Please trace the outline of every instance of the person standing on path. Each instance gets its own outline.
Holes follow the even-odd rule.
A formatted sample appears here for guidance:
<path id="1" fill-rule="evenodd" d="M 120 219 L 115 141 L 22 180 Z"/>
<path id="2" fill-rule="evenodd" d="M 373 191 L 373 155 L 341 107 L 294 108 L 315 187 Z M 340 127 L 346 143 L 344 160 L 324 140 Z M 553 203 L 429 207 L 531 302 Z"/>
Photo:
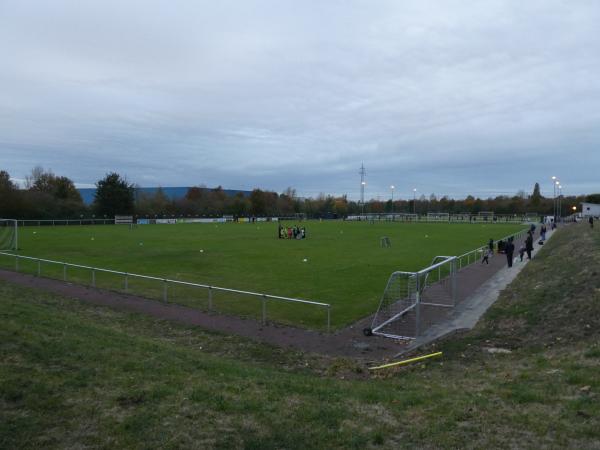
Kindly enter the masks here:
<path id="1" fill-rule="evenodd" d="M 592 216 L 590 216 L 588 222 L 589 220 L 590 228 L 593 228 L 594 220 Z"/>
<path id="2" fill-rule="evenodd" d="M 488 243 L 488 247 L 491 252 L 493 253 L 494 249 L 494 240 L 491 238 L 490 238 Z"/>
<path id="3" fill-rule="evenodd" d="M 510 237 L 507 242 L 504 248 L 506 254 L 508 266 L 509 268 L 512 267 L 513 261 L 513 256 L 515 247 L 513 242 L 513 238 L 511 237 Z"/>
<path id="4" fill-rule="evenodd" d="M 544 241 L 546 240 L 546 236 L 547 230 L 545 225 L 544 223 L 541 227 L 540 232 L 540 236 L 542 241 Z"/>
<path id="5" fill-rule="evenodd" d="M 533 237 L 532 233 L 528 233 L 528 235 L 525 242 L 526 252 L 527 252 L 528 260 L 531 260 L 532 258 L 531 252 L 533 251 Z"/>
<path id="6" fill-rule="evenodd" d="M 483 252 L 483 255 L 481 263 L 483 264 L 484 263 L 489 264 L 489 258 L 493 253 L 493 252 L 490 248 L 486 248 Z"/>

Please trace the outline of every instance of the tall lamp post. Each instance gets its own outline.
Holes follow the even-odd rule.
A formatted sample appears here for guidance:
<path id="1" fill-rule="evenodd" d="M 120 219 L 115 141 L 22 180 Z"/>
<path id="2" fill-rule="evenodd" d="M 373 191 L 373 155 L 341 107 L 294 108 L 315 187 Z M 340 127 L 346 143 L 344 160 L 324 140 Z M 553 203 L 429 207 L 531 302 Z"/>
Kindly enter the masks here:
<path id="1" fill-rule="evenodd" d="M 556 186 L 555 184 L 556 180 L 556 176 L 552 176 L 551 179 L 552 179 L 553 189 L 553 221 L 556 222 Z"/>
<path id="2" fill-rule="evenodd" d="M 366 183 L 365 181 L 361 181 L 361 215 L 364 215 L 364 190 Z"/>
<path id="3" fill-rule="evenodd" d="M 390 186 L 391 190 L 391 205 L 392 221 L 394 218 L 394 192 L 395 186 L 393 185 Z"/>
<path id="4" fill-rule="evenodd" d="M 558 203 L 559 199 L 558 194 L 558 187 L 560 184 L 560 183 L 557 179 L 554 183 L 555 191 L 555 223 L 559 222 L 558 221 Z"/>
<path id="5" fill-rule="evenodd" d="M 415 188 L 413 188 L 413 214 L 416 214 L 416 195 L 417 189 Z"/>
<path id="6" fill-rule="evenodd" d="M 558 215 L 559 221 L 561 221 L 562 215 L 562 185 L 559 184 L 558 187 Z"/>

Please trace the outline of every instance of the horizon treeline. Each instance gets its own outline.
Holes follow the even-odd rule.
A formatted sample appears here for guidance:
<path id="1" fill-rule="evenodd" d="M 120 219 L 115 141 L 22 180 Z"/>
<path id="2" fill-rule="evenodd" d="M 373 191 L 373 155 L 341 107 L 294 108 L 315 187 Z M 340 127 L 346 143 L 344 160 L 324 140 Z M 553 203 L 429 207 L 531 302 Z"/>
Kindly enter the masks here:
<path id="1" fill-rule="evenodd" d="M 521 191 L 512 196 L 504 195 L 482 199 L 470 195 L 463 199 L 422 195 L 413 201 L 400 199 L 383 201 L 371 199 L 363 205 L 346 197 L 321 194 L 315 198 L 299 198 L 292 187 L 281 193 L 255 188 L 249 196 L 239 193 L 233 196 L 227 195 L 221 186 L 212 189 L 201 186 L 191 187 L 183 198 L 170 199 L 160 187 L 152 194 L 139 190 L 118 173 L 109 173 L 96 183 L 95 201 L 89 206 L 84 203 L 72 180 L 63 176 L 57 176 L 51 171 L 36 166 L 26 178 L 24 189 L 20 188 L 12 182 L 8 173 L 0 170 L 0 217 L 18 219 L 54 219 L 111 218 L 118 214 L 152 218 L 179 217 L 194 217 L 232 215 L 237 217 L 260 216 L 290 216 L 303 213 L 309 218 L 335 218 L 364 213 L 411 213 L 424 214 L 434 212 L 455 214 L 464 213 L 476 214 L 482 211 L 492 211 L 496 214 L 530 214 L 553 215 L 554 200 L 540 195 L 539 183 L 535 183 L 531 195 Z M 600 204 L 600 194 L 562 197 L 562 216 L 572 215 L 572 207 L 586 201 Z"/>

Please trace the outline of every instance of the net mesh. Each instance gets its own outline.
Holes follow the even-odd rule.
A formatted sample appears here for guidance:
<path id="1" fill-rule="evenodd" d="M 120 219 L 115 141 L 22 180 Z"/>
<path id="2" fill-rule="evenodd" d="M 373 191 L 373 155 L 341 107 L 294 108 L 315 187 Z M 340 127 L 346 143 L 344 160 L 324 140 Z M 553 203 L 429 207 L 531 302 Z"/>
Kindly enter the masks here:
<path id="1" fill-rule="evenodd" d="M 16 223 L 14 220 L 0 219 L 0 250 L 4 251 L 9 250 L 16 250 Z"/>
<path id="2" fill-rule="evenodd" d="M 382 297 L 379 308 L 373 320 L 372 328 L 382 334 L 396 337 L 411 336 L 415 334 L 414 308 L 417 296 L 417 276 L 413 273 L 395 272 L 390 277 Z"/>

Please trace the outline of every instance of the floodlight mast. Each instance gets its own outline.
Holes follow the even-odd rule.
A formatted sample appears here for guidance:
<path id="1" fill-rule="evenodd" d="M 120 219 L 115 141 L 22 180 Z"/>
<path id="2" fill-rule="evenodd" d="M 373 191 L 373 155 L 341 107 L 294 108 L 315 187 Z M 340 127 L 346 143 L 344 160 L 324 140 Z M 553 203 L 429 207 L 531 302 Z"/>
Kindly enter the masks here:
<path id="1" fill-rule="evenodd" d="M 416 214 L 416 195 L 417 189 L 415 188 L 413 188 L 413 214 Z"/>
<path id="2" fill-rule="evenodd" d="M 558 189 L 559 189 L 558 206 L 558 216 L 560 221 L 562 222 L 562 185 L 559 184 Z"/>
<path id="3" fill-rule="evenodd" d="M 364 165 L 364 163 L 361 163 L 361 167 L 359 171 L 359 173 L 361 176 L 361 197 L 360 201 L 361 205 L 361 215 L 365 214 L 364 213 L 364 189 L 366 184 L 365 179 L 366 171 Z"/>

